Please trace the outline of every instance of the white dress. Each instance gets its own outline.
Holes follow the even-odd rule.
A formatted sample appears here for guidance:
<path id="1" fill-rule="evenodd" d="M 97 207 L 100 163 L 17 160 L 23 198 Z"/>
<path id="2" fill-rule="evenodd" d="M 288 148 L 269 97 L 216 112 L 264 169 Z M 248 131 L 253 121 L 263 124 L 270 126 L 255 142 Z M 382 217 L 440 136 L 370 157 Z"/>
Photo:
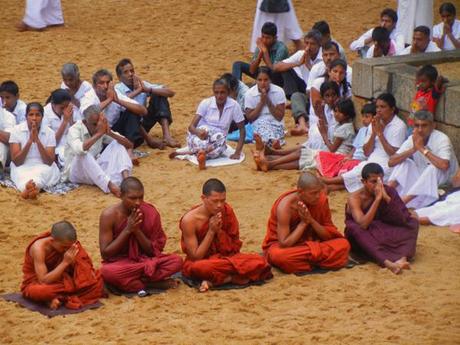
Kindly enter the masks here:
<path id="1" fill-rule="evenodd" d="M 32 28 L 41 29 L 51 25 L 60 25 L 64 23 L 61 5 L 61 0 L 26 0 L 26 4 L 25 13 L 23 20 L 24 23 Z"/>
<path id="2" fill-rule="evenodd" d="M 398 20 L 396 30 L 404 35 L 406 44 L 412 44 L 413 31 L 415 27 L 423 25 L 431 29 L 433 25 L 433 0 L 398 0 L 398 7 L 397 12 Z"/>

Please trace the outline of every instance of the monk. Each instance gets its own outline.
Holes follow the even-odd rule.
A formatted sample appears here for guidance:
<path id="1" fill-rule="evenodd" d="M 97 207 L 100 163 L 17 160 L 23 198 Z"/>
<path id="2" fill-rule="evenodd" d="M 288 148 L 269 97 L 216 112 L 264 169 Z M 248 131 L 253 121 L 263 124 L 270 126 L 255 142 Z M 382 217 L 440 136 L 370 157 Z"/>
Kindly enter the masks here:
<path id="1" fill-rule="evenodd" d="M 345 235 L 352 245 L 353 251 L 366 255 L 383 267 L 387 268 L 395 274 L 401 274 L 403 269 L 411 269 L 408 260 L 414 258 L 419 225 L 416 218 L 412 216 L 394 188 L 383 184 L 384 169 L 377 163 L 369 163 L 361 170 L 363 187 L 349 196 L 346 208 L 346 224 Z"/>
<path id="2" fill-rule="evenodd" d="M 194 207 L 181 218 L 180 225 L 182 232 L 181 246 L 186 256 L 182 272 L 184 276 L 201 281 L 199 292 L 205 292 L 213 287 L 229 283 L 243 285 L 250 282 L 266 280 L 272 278 L 271 268 L 262 256 L 255 254 L 246 254 L 240 253 L 242 242 L 239 238 L 239 224 L 233 209 L 226 201 L 226 189 L 223 183 L 217 179 L 210 179 L 203 184 L 202 197 L 202 204 Z"/>
<path id="3" fill-rule="evenodd" d="M 100 272 L 94 269 L 91 259 L 78 241 L 75 228 L 68 221 L 62 221 L 53 225 L 51 230 L 40 235 L 31 242 L 26 249 L 23 267 L 23 281 L 21 285 L 21 291 L 24 297 L 34 301 L 46 303 L 52 309 L 58 309 L 62 304 L 69 309 L 78 309 L 86 305 L 96 303 L 100 297 L 104 297 L 103 282 Z"/>
<path id="4" fill-rule="evenodd" d="M 316 267 L 327 269 L 338 269 L 343 267 L 347 264 L 350 245 L 333 223 L 324 186 L 316 176 L 307 172 L 299 177 L 296 189 L 284 193 L 277 199 L 272 207 L 268 222 L 267 231 L 262 247 L 269 263 L 287 273 L 297 273 L 310 271 Z"/>
<path id="5" fill-rule="evenodd" d="M 101 271 L 105 282 L 123 291 L 130 292 L 136 292 L 143 297 L 146 288 L 158 288 L 163 289 L 174 288 L 178 287 L 178 281 L 170 277 L 182 268 L 182 260 L 179 255 L 162 253 L 167 239 L 162 227 L 160 215 L 154 206 L 144 201 L 144 187 L 140 180 L 134 177 L 128 177 L 123 180 L 120 187 L 122 201 L 104 210 L 100 217 L 100 223 L 99 242 L 101 255 L 103 259 Z"/>

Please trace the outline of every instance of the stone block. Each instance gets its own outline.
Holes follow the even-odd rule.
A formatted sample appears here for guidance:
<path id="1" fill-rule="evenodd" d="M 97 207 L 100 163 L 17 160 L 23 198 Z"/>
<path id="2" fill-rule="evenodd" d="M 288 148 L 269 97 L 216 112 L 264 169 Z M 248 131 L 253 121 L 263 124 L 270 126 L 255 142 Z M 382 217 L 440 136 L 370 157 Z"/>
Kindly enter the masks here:
<path id="1" fill-rule="evenodd" d="M 443 122 L 449 125 L 460 127 L 460 85 L 455 86 L 451 86 L 447 87 L 445 95 L 444 116 Z"/>

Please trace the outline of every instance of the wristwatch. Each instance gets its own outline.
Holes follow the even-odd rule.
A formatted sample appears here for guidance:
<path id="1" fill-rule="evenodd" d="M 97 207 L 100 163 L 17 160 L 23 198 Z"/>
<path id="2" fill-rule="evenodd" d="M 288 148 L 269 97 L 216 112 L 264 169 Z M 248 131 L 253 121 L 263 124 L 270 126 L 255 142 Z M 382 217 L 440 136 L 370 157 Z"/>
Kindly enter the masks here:
<path id="1" fill-rule="evenodd" d="M 428 156 L 426 155 L 431 151 L 427 148 L 425 148 L 422 152 L 424 156 Z"/>

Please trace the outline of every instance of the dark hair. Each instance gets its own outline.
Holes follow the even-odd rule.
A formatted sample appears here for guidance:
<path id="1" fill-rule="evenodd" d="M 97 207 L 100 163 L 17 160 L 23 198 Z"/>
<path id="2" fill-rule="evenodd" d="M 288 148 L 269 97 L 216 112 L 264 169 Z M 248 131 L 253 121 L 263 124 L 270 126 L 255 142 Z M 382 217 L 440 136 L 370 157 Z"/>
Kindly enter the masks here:
<path id="1" fill-rule="evenodd" d="M 414 33 L 417 32 L 419 32 L 429 37 L 430 35 L 430 28 L 426 26 L 420 25 L 422 26 L 418 26 L 414 29 Z"/>
<path id="2" fill-rule="evenodd" d="M 220 180 L 215 178 L 211 178 L 204 183 L 202 189 L 202 194 L 207 196 L 211 195 L 212 192 L 222 193 L 226 192 L 226 189 L 224 184 Z"/>
<path id="3" fill-rule="evenodd" d="M 226 81 L 231 91 L 237 90 L 237 89 L 239 85 L 239 81 L 235 76 L 230 73 L 226 73 L 222 75 L 221 74 L 220 78 Z"/>
<path id="4" fill-rule="evenodd" d="M 130 64 L 132 65 L 132 63 L 130 59 L 128 58 L 122 58 L 124 59 L 120 60 L 116 66 L 116 72 L 117 76 L 120 76 L 122 72 L 122 68 L 127 65 Z"/>
<path id="5" fill-rule="evenodd" d="M 92 80 L 94 85 L 98 83 L 97 82 L 100 77 L 109 76 L 110 80 L 113 80 L 113 77 L 111 73 L 106 69 L 101 69 L 97 71 L 93 74 Z"/>
<path id="6" fill-rule="evenodd" d="M 0 92 L 6 92 L 15 96 L 18 96 L 19 92 L 19 88 L 17 84 L 13 81 L 12 80 L 8 80 L 3 82 L 2 83 L 0 86 Z"/>
<path id="7" fill-rule="evenodd" d="M 68 90 L 66 89 L 55 89 L 48 98 L 45 103 L 49 103 L 50 102 L 53 104 L 62 104 L 65 102 L 70 102 L 72 98 Z"/>
<path id="8" fill-rule="evenodd" d="M 38 102 L 31 102 L 27 104 L 26 109 L 26 116 L 32 108 L 36 108 L 40 112 L 43 117 L 44 113 L 44 109 L 42 105 Z"/>
<path id="9" fill-rule="evenodd" d="M 390 93 L 381 93 L 376 99 L 377 100 L 379 100 L 383 101 L 390 106 L 390 107 L 395 109 L 394 113 L 397 114 L 399 110 L 398 109 L 396 106 L 396 100 L 394 96 Z"/>
<path id="10" fill-rule="evenodd" d="M 330 81 L 325 81 L 321 84 L 320 89 L 320 93 L 321 97 L 324 97 L 324 94 L 329 90 L 333 90 L 337 95 L 338 97 L 340 94 L 340 89 L 336 82 Z"/>
<path id="11" fill-rule="evenodd" d="M 367 179 L 372 174 L 380 175 L 384 175 L 384 171 L 382 167 L 378 164 L 372 162 L 365 165 L 362 170 L 361 175 L 363 179 Z"/>
<path id="12" fill-rule="evenodd" d="M 76 230 L 72 224 L 70 222 L 66 221 L 61 221 L 54 224 L 53 225 L 51 229 L 51 237 L 59 241 L 71 241 L 73 242 L 77 240 L 77 237 Z"/>
<path id="13" fill-rule="evenodd" d="M 378 43 L 382 43 L 390 41 L 390 33 L 386 28 L 382 27 L 375 27 L 372 33 L 372 40 L 378 42 Z"/>
<path id="14" fill-rule="evenodd" d="M 267 75 L 271 81 L 272 77 L 272 71 L 269 67 L 265 66 L 261 66 L 257 69 L 256 74 L 256 78 L 262 73 Z"/>
<path id="15" fill-rule="evenodd" d="M 329 35 L 331 34 L 329 25 L 326 21 L 322 20 L 314 23 L 313 27 L 312 25 L 312 30 L 316 30 L 320 32 L 323 35 Z"/>
<path id="16" fill-rule="evenodd" d="M 421 77 L 422 76 L 426 76 L 430 81 L 434 83 L 438 77 L 438 72 L 436 68 L 434 66 L 430 65 L 424 65 L 418 70 L 416 74 L 417 78 Z"/>
<path id="17" fill-rule="evenodd" d="M 277 33 L 277 27 L 275 23 L 271 22 L 265 22 L 263 25 L 261 30 L 262 34 L 271 35 L 269 36 L 276 37 Z"/>
<path id="18" fill-rule="evenodd" d="M 327 50 L 331 50 L 329 49 L 334 48 L 340 55 L 340 49 L 337 43 L 331 40 L 324 44 L 324 46 L 322 48 L 323 51 Z"/>
<path id="19" fill-rule="evenodd" d="M 320 31 L 314 29 L 312 30 L 311 30 L 305 34 L 304 39 L 312 39 L 316 41 L 319 46 L 321 43 L 321 41 L 322 35 Z"/>
<path id="20" fill-rule="evenodd" d="M 137 191 L 142 190 L 143 192 L 144 188 L 144 187 L 142 183 L 138 178 L 131 176 L 130 176 L 122 180 L 120 187 L 120 191 L 122 195 L 126 193 L 131 190 L 135 190 Z"/>
<path id="21" fill-rule="evenodd" d="M 376 114 L 376 106 L 374 102 L 372 102 L 364 104 L 361 110 L 361 114 L 372 114 L 374 117 Z"/>
<path id="22" fill-rule="evenodd" d="M 340 59 L 333 60 L 330 65 L 324 76 L 327 81 L 329 80 L 329 71 L 333 69 L 334 67 L 339 66 L 340 66 L 345 69 L 345 73 L 347 69 L 347 63 L 343 60 L 339 58 Z M 342 81 L 339 86 L 341 86 L 343 92 L 342 97 L 343 97 L 348 93 L 349 85 L 349 84 L 345 75 L 344 79 Z M 340 97 L 340 92 L 339 95 Z"/>
<path id="23" fill-rule="evenodd" d="M 381 19 L 384 16 L 388 16 L 394 22 L 392 23 L 397 23 L 398 19 L 397 12 L 394 10 L 390 8 L 386 8 L 381 12 L 380 17 Z"/>
<path id="24" fill-rule="evenodd" d="M 442 14 L 443 12 L 447 12 L 450 14 L 456 15 L 456 9 L 453 3 L 449 2 L 444 2 L 446 3 L 442 3 L 439 9 L 439 13 Z"/>
<path id="25" fill-rule="evenodd" d="M 343 99 L 338 101 L 335 107 L 336 110 L 345 115 L 348 119 L 353 120 L 356 116 L 356 114 L 354 104 L 352 100 L 350 99 Z"/>

